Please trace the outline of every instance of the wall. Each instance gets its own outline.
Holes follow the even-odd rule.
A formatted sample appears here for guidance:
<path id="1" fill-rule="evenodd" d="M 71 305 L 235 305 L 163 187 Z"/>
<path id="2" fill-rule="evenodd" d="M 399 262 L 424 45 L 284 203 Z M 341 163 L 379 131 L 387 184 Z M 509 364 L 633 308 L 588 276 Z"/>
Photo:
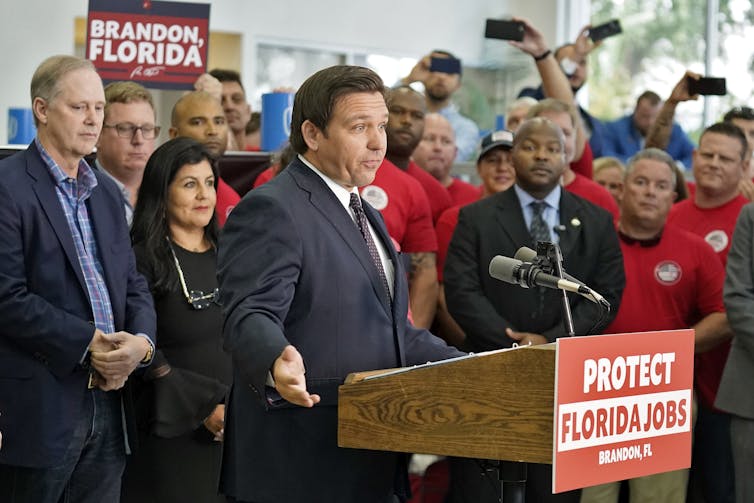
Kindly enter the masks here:
<path id="1" fill-rule="evenodd" d="M 366 49 L 389 55 L 419 57 L 432 48 L 440 46 L 450 48 L 469 64 L 481 61 L 484 41 L 482 34 L 484 18 L 515 14 L 529 19 L 544 32 L 553 45 L 568 34 L 556 23 L 559 13 L 573 1 L 584 3 L 589 0 L 443 0 L 386 0 L 371 4 L 342 0 L 320 0 L 313 2 L 298 0 L 278 0 L 274 2 L 255 0 L 217 0 L 211 2 L 210 30 L 242 33 L 242 51 L 245 63 L 242 72 L 245 82 L 253 82 L 254 68 L 253 56 L 257 39 L 276 39 L 311 44 Z M 4 0 L 0 27 L 0 68 L 4 69 L 4 78 L 0 80 L 0 145 L 7 139 L 7 111 L 8 107 L 29 107 L 29 83 L 34 70 L 42 60 L 53 54 L 74 54 L 74 18 L 87 16 L 87 0 Z"/>

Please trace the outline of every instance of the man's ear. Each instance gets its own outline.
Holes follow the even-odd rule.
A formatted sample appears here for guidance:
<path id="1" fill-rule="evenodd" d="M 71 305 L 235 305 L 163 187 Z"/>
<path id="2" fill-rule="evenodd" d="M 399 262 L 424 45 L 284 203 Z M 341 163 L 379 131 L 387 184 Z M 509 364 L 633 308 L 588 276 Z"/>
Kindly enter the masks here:
<path id="1" fill-rule="evenodd" d="M 34 115 L 39 123 L 46 125 L 47 123 L 48 104 L 47 101 L 40 97 L 35 97 L 32 104 L 32 108 Z"/>
<path id="2" fill-rule="evenodd" d="M 171 126 L 168 131 L 168 133 L 169 139 L 173 139 L 177 137 L 178 135 L 178 130 L 176 127 L 172 126 Z"/>
<path id="3" fill-rule="evenodd" d="M 318 150 L 321 139 L 323 135 L 322 131 L 315 125 L 309 120 L 305 120 L 301 126 L 301 132 L 304 140 L 307 145 L 308 150 L 315 152 Z"/>

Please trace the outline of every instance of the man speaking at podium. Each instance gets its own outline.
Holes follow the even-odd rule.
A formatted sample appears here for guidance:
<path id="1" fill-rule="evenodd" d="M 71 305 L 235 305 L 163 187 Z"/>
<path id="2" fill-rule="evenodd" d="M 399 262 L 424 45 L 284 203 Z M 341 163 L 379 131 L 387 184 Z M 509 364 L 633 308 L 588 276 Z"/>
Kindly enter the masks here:
<path id="1" fill-rule="evenodd" d="M 596 334 L 611 320 L 618 308 L 625 282 L 620 246 L 611 215 L 606 211 L 562 189 L 560 180 L 566 166 L 564 136 L 559 127 L 547 119 L 535 118 L 523 123 L 514 138 L 512 158 L 516 174 L 516 184 L 510 189 L 463 208 L 447 254 L 444 278 L 449 311 L 467 334 L 466 350 L 481 351 L 509 347 L 515 342 L 522 344 L 544 344 L 567 334 L 564 324 L 560 291 L 537 288 L 526 290 L 491 278 L 488 271 L 490 261 L 495 255 L 513 256 L 520 247 L 536 248 L 536 241 L 557 242 L 562 250 L 564 270 L 604 296 L 612 307 L 611 314 L 598 326 L 599 308 L 582 297 L 569 295 L 576 335 Z M 500 496 L 496 472 L 489 472 L 490 477 L 480 477 L 480 461 L 456 459 L 451 462 L 451 502 L 496 502 Z M 525 501 L 578 501 L 578 491 L 551 495 L 551 465 L 529 464 Z"/>
<path id="2" fill-rule="evenodd" d="M 224 332 L 225 346 L 234 359 L 234 381 L 227 410 L 221 490 L 232 501 L 263 503 L 296 502 L 346 503 L 361 502 L 390 503 L 404 500 L 407 483 L 406 457 L 396 453 L 337 448 L 337 392 L 345 377 L 352 372 L 411 365 L 463 355 L 426 331 L 413 328 L 407 321 L 408 292 L 405 271 L 378 212 L 359 198 L 358 187 L 371 183 L 385 155 L 387 112 L 382 81 L 371 69 L 338 65 L 312 75 L 296 93 L 292 114 L 291 145 L 299 155 L 278 177 L 249 193 L 232 212 L 219 243 L 218 270 L 222 304 L 226 318 Z"/>

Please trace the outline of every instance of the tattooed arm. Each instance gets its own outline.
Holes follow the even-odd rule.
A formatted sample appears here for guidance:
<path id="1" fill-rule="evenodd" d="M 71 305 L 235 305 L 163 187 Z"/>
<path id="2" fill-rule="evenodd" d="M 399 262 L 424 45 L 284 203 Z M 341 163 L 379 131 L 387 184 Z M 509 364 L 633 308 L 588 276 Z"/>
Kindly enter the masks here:
<path id="1" fill-rule="evenodd" d="M 435 313 L 439 290 L 436 267 L 436 254 L 432 251 L 422 253 L 409 253 L 411 261 L 409 276 L 409 298 L 414 326 L 422 328 L 429 328 L 432 323 Z"/>

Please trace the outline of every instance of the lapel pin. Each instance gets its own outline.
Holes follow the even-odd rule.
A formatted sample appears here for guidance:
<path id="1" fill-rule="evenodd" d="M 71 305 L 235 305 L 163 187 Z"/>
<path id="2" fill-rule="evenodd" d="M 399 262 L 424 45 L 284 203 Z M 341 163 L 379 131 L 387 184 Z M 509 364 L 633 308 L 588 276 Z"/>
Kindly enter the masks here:
<path id="1" fill-rule="evenodd" d="M 570 222 L 573 227 L 579 227 L 581 224 L 580 220 L 577 218 L 573 218 Z"/>

